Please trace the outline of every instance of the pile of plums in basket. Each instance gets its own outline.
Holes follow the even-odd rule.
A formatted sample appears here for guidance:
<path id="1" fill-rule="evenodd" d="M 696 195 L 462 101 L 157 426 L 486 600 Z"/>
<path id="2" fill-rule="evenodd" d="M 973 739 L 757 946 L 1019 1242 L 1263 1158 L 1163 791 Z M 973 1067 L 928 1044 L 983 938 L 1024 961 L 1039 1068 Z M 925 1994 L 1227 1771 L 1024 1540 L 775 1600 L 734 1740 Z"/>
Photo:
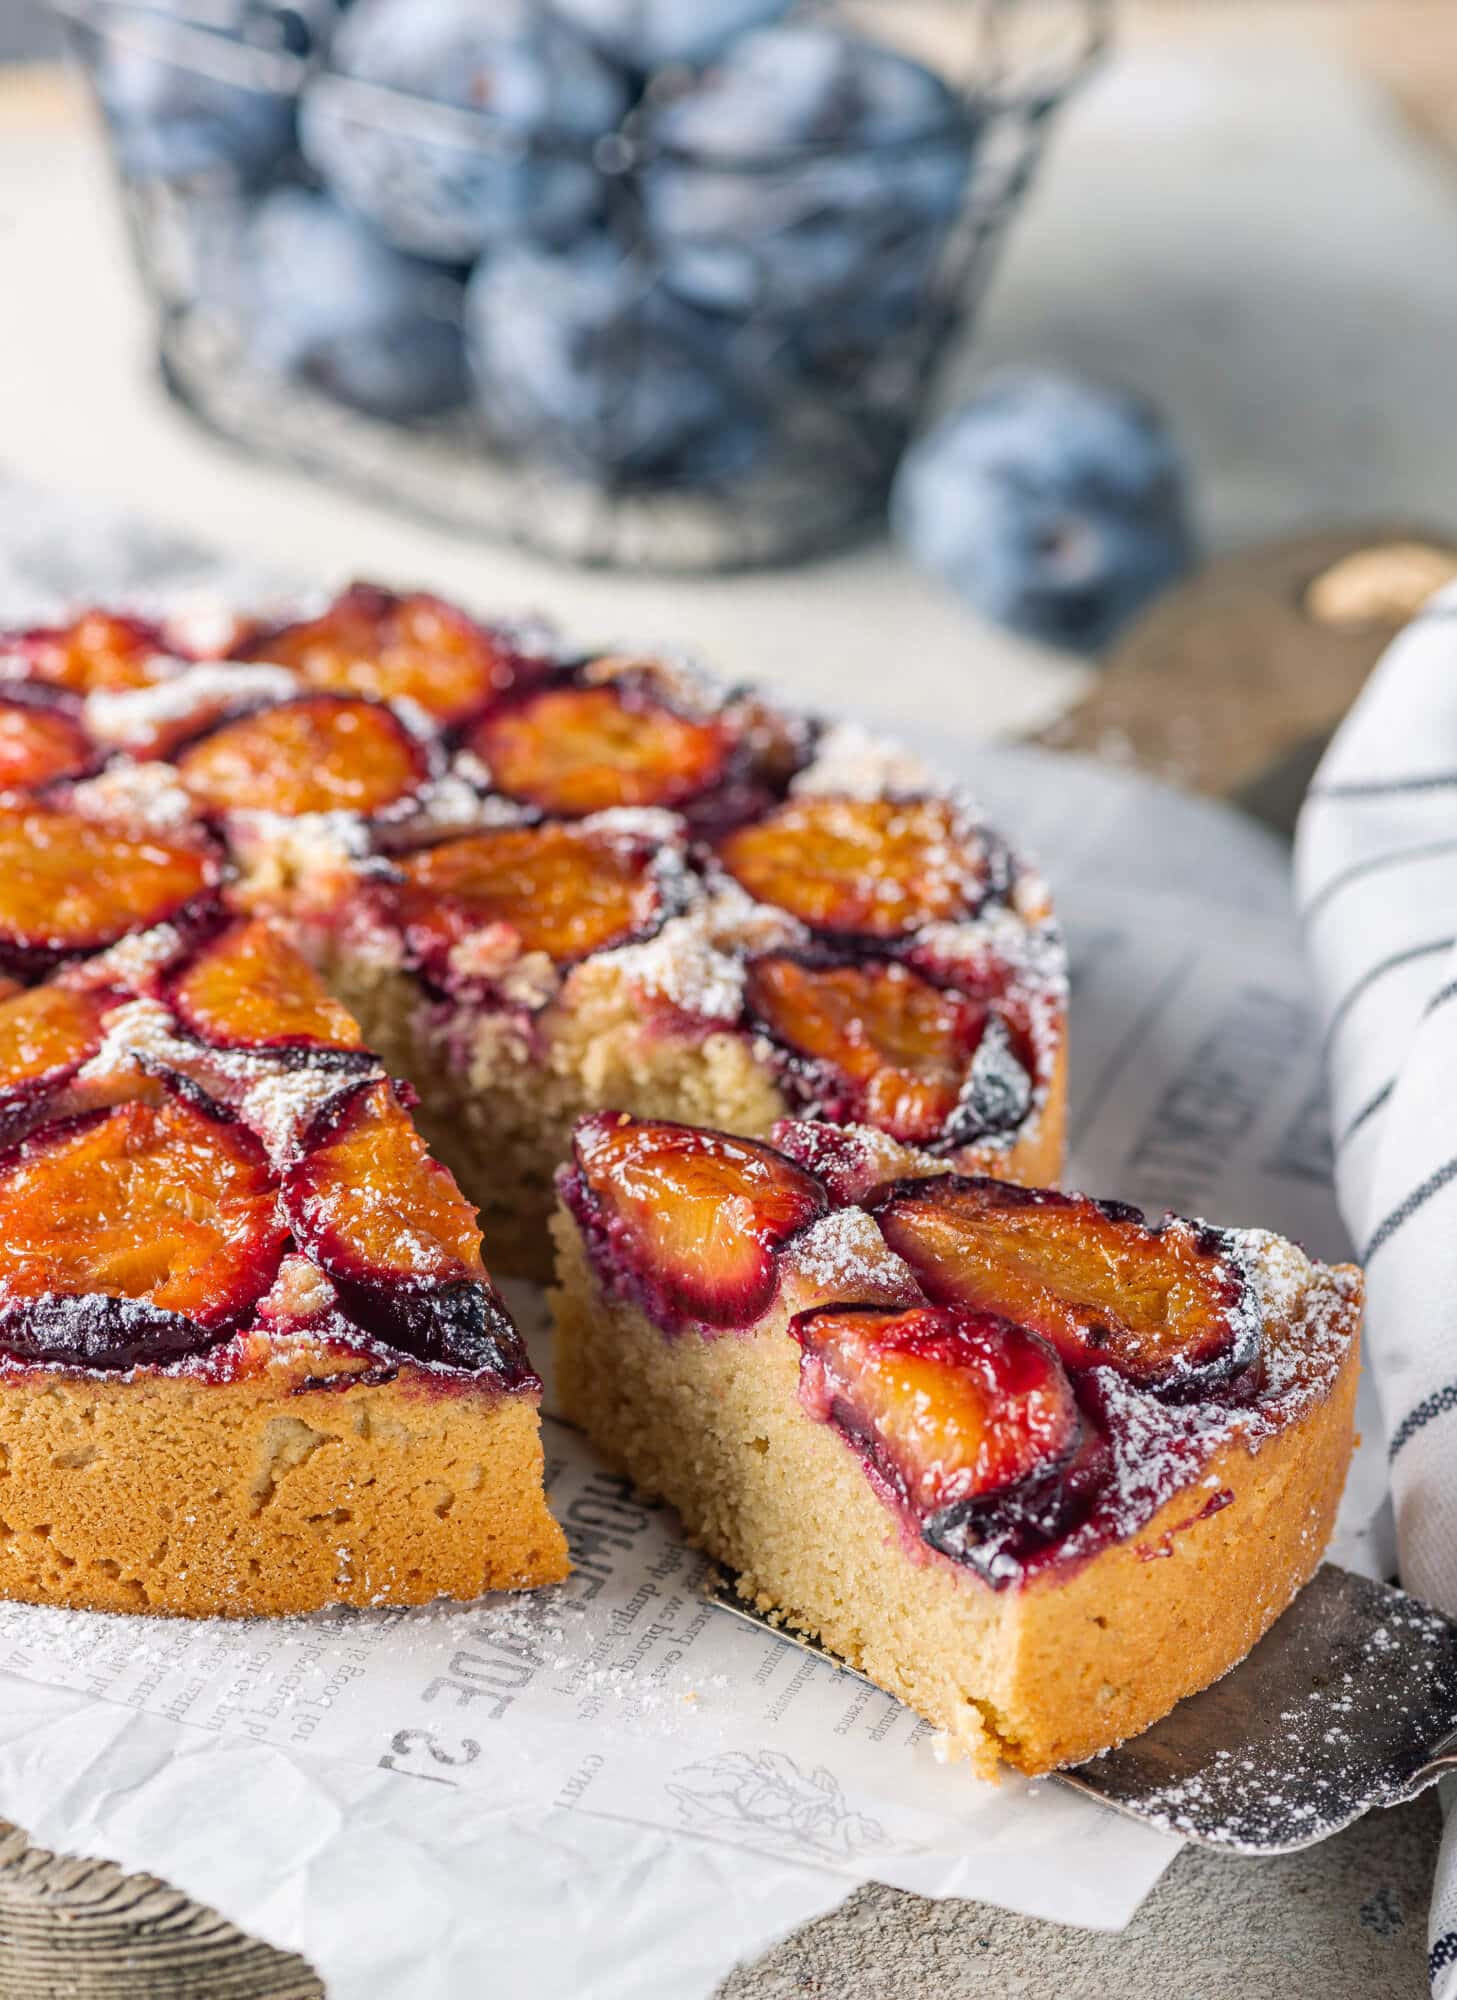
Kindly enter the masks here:
<path id="1" fill-rule="evenodd" d="M 925 322 L 933 280 L 971 177 L 979 121 L 964 97 L 916 59 L 792 0 L 238 0 L 104 0 L 92 69 L 125 176 L 242 191 L 242 218 L 225 249 L 203 259 L 205 301 L 239 327 L 253 364 L 380 417 L 411 421 L 472 404 L 498 447 L 556 461 L 603 481 L 711 487 L 761 463 L 776 439 L 844 421 L 846 410 L 894 415 L 912 401 L 917 371 L 889 358 L 898 336 Z"/>

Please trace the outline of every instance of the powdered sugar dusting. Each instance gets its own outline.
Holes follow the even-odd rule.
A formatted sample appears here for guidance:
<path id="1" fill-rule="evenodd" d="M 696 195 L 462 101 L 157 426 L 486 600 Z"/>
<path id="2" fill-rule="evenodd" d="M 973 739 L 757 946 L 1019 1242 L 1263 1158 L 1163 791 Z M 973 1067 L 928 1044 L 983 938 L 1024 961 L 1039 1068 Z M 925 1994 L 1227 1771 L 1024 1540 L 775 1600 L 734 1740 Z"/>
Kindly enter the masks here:
<path id="1" fill-rule="evenodd" d="M 875 1186 L 898 1177 L 946 1172 L 948 1162 L 905 1144 L 877 1128 L 861 1125 L 839 1126 L 816 1120 L 782 1120 L 773 1130 L 772 1142 L 792 1159 L 818 1176 L 839 1205 L 858 1203 Z"/>
<path id="2" fill-rule="evenodd" d="M 668 920 L 653 939 L 600 954 L 599 963 L 614 968 L 643 995 L 668 1003 L 690 1017 L 729 1026 L 741 1018 L 748 960 L 765 952 L 792 949 L 806 941 L 803 927 L 787 913 L 753 900 L 736 883 L 726 882 L 708 890 L 686 913 Z"/>
<path id="3" fill-rule="evenodd" d="M 845 1207 L 819 1219 L 787 1245 L 780 1260 L 786 1281 L 796 1281 L 796 1294 L 812 1292 L 828 1303 L 874 1302 L 905 1303 L 919 1296 L 919 1288 L 910 1267 L 888 1246 L 872 1218 L 862 1210 Z M 798 1309 L 810 1302 L 800 1297 Z"/>
<path id="4" fill-rule="evenodd" d="M 344 809 L 293 815 L 250 809 L 230 814 L 232 837 L 244 854 L 265 853 L 300 875 L 312 869 L 335 870 L 353 859 L 366 857 L 372 850 L 370 824 L 362 815 Z"/>
<path id="5" fill-rule="evenodd" d="M 151 1076 L 189 1078 L 236 1113 L 259 1136 L 276 1167 L 293 1159 L 300 1137 L 321 1106 L 366 1075 L 383 1073 L 367 1061 L 344 1073 L 330 1065 L 292 1060 L 289 1053 L 259 1049 L 217 1049 L 180 1032 L 170 1008 L 159 999 L 143 995 L 120 1004 L 105 1016 L 101 1046 L 77 1073 L 75 1084 L 79 1091 L 144 1071 Z"/>
<path id="6" fill-rule="evenodd" d="M 174 925 L 162 924 L 140 932 L 131 933 L 103 952 L 71 964 L 58 975 L 59 982 L 71 987 L 90 989 L 113 987 L 123 990 L 141 990 L 182 953 L 184 940 Z"/>
<path id="7" fill-rule="evenodd" d="M 592 814 L 580 823 L 584 828 L 610 835 L 670 845 L 680 845 L 683 837 L 683 823 L 677 814 L 658 807 L 614 807 Z"/>
<path id="8" fill-rule="evenodd" d="M 193 719 L 206 720 L 221 710 L 236 711 L 284 699 L 297 692 L 298 682 L 287 669 L 272 665 L 211 661 L 195 664 L 169 662 L 169 674 L 145 688 L 95 691 L 88 695 L 82 711 L 86 727 L 97 740 L 124 749 L 148 747 L 158 730 Z"/>
<path id="9" fill-rule="evenodd" d="M 251 1077 L 246 1080 L 239 1104 L 241 1116 L 262 1140 L 276 1166 L 288 1164 L 296 1154 L 300 1140 L 321 1108 L 358 1080 L 353 1075 L 342 1079 L 338 1072 L 312 1065 L 269 1064 L 260 1060 Z"/>
<path id="10" fill-rule="evenodd" d="M 180 646 L 187 654 L 202 659 L 221 657 L 237 643 L 244 631 L 244 621 L 236 609 L 216 590 L 199 587 L 170 595 L 162 624 L 169 642 Z"/>
<path id="11" fill-rule="evenodd" d="M 74 785 L 69 798 L 74 809 L 93 818 L 123 821 L 169 833 L 198 823 L 195 805 L 171 766 L 159 762 L 113 763 L 95 777 Z"/>
<path id="12" fill-rule="evenodd" d="M 648 654 L 629 652 L 603 654 L 588 661 L 582 669 L 582 681 L 588 685 L 603 685 L 619 679 L 641 679 L 651 686 L 654 694 L 687 720 L 712 721 L 724 708 L 725 698 L 721 682 L 686 653 L 674 649 Z"/>
<path id="13" fill-rule="evenodd" d="M 931 788 L 940 789 L 927 765 L 911 752 L 877 737 L 858 724 L 838 723 L 830 725 L 819 737 L 812 760 L 792 780 L 790 790 L 797 795 L 834 795 L 870 799 L 911 794 Z"/>
<path id="14" fill-rule="evenodd" d="M 562 973 L 547 953 L 541 951 L 521 952 L 519 934 L 508 923 L 487 925 L 467 935 L 450 948 L 447 963 L 452 979 L 468 987 L 488 985 L 506 1001 L 533 1011 L 546 1007 L 562 986 Z"/>
<path id="15" fill-rule="evenodd" d="M 269 1319 L 284 1322 L 305 1323 L 318 1318 L 332 1307 L 336 1297 L 335 1288 L 324 1272 L 307 1258 L 296 1252 L 283 1257 L 273 1285 L 259 1303 L 260 1314 Z"/>
<path id="16" fill-rule="evenodd" d="M 79 1084 L 104 1081 L 133 1071 L 149 1061 L 165 1067 L 173 1051 L 188 1054 L 176 1040 L 174 1020 L 170 1010 L 155 998 L 143 997 L 124 1002 L 105 1016 L 103 1038 L 95 1055 L 77 1073 Z"/>

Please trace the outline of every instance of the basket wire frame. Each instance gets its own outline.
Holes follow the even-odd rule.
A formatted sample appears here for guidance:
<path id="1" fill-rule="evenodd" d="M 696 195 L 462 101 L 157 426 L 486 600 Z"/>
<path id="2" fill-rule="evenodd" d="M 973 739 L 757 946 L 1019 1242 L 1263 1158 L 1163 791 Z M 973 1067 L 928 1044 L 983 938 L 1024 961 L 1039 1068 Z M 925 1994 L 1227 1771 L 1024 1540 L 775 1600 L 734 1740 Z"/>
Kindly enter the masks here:
<path id="1" fill-rule="evenodd" d="M 470 407 L 406 422 L 367 415 L 311 383 L 254 366 L 236 325 L 206 304 L 198 261 L 236 237 L 254 190 L 223 169 L 172 179 L 131 175 L 112 154 L 131 252 L 153 310 L 162 376 L 171 395 L 220 439 L 461 533 L 511 541 L 577 564 L 666 572 L 714 572 L 798 561 L 829 552 L 879 520 L 896 463 L 925 405 L 939 361 L 970 324 L 985 291 L 1004 232 L 1037 170 L 1055 113 L 1107 48 L 1112 0 L 964 0 L 941 16 L 956 19 L 967 60 L 952 83 L 971 144 L 971 170 L 958 212 L 917 279 L 914 307 L 874 351 L 833 368 L 776 371 L 775 337 L 790 346 L 794 330 L 747 316 L 718 353 L 695 353 L 705 370 L 722 369 L 771 442 L 746 471 L 687 479 L 618 476 L 601 463 L 587 470 L 532 451 L 503 449 Z M 315 59 L 239 44 L 177 19 L 120 10 L 106 0 L 54 0 L 105 125 L 96 76 L 108 41 L 241 89 L 294 98 L 319 71 Z M 329 80 L 378 128 L 507 157 L 582 157 L 583 140 L 552 130 L 523 137 L 479 115 L 332 72 Z M 658 282 L 655 246 L 643 219 L 639 177 L 656 153 L 638 106 L 617 131 L 588 150 L 603 187 L 606 225 L 648 290 Z M 882 234 L 871 257 L 817 304 L 816 321 L 832 324 L 838 304 L 855 305 L 926 250 L 913 217 L 900 237 Z M 817 157 L 845 157 L 829 147 L 729 161 L 727 171 L 766 175 L 812 171 Z M 895 15 L 879 5 L 808 8 L 856 27 Z M 876 161 L 936 142 L 921 131 L 908 143 L 874 146 Z M 621 378 L 628 397 L 638 365 L 629 324 Z M 307 186 L 310 174 L 293 158 L 275 178 Z M 441 312 L 458 313 L 459 288 L 442 284 Z"/>

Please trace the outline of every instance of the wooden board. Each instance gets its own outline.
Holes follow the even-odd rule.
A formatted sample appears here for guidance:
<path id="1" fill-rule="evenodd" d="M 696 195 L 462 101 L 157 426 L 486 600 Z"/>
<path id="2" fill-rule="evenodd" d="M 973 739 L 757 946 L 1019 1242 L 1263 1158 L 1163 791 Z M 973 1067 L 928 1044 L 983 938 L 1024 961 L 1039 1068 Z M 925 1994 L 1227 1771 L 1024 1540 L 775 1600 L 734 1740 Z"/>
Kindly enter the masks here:
<path id="1" fill-rule="evenodd" d="M 0 1994 L 12 2000 L 192 2000 L 323 2000 L 324 1987 L 305 1960 L 249 1937 L 225 1919 L 148 1874 L 127 1875 L 109 1862 L 60 1857 L 30 1845 L 18 1829 L 0 1820 Z"/>
<path id="2" fill-rule="evenodd" d="M 1218 559 L 1157 602 L 1115 649 L 1095 684 L 1076 706 L 1035 735 L 1034 741 L 1127 764 L 1192 790 L 1240 804 L 1282 831 L 1291 831 L 1300 799 L 1323 749 L 1387 644 L 1432 590 L 1457 575 L 1457 545 L 1438 535 L 1401 525 L 1379 530 L 1316 535 Z"/>

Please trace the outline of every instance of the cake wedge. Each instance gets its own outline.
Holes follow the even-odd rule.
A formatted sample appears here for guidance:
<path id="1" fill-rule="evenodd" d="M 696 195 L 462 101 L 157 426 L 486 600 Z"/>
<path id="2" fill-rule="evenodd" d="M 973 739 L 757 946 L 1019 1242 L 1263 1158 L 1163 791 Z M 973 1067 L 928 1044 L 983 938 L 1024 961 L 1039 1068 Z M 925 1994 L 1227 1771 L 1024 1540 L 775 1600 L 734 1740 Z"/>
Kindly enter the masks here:
<path id="1" fill-rule="evenodd" d="M 559 1182 L 556 1382 L 565 1410 L 638 1485 L 675 1505 L 690 1537 L 731 1569 L 745 1595 L 805 1631 L 923 1715 L 982 1770 L 1004 1761 L 1031 1774 L 1078 1762 L 1139 1731 L 1242 1658 L 1314 1571 L 1328 1539 L 1352 1446 L 1361 1288 L 1354 1268 L 1320 1266 L 1282 1238 L 1168 1218 L 1153 1226 L 1128 1206 L 958 1174 L 873 1130 L 786 1122 L 768 1143 L 607 1112 L 581 1121 Z"/>
<path id="2" fill-rule="evenodd" d="M 409 1604 L 558 1581 L 567 1571 L 565 1540 L 544 1504 L 538 1380 L 484 1265 L 475 1213 L 412 1126 L 405 1094 L 364 1046 L 358 1027 L 276 929 L 212 910 L 132 935 L 0 1000 L 0 1596 L 95 1610 L 274 1616 L 335 1605 Z M 129 858 L 114 840 L 105 852 L 126 880 Z"/>

